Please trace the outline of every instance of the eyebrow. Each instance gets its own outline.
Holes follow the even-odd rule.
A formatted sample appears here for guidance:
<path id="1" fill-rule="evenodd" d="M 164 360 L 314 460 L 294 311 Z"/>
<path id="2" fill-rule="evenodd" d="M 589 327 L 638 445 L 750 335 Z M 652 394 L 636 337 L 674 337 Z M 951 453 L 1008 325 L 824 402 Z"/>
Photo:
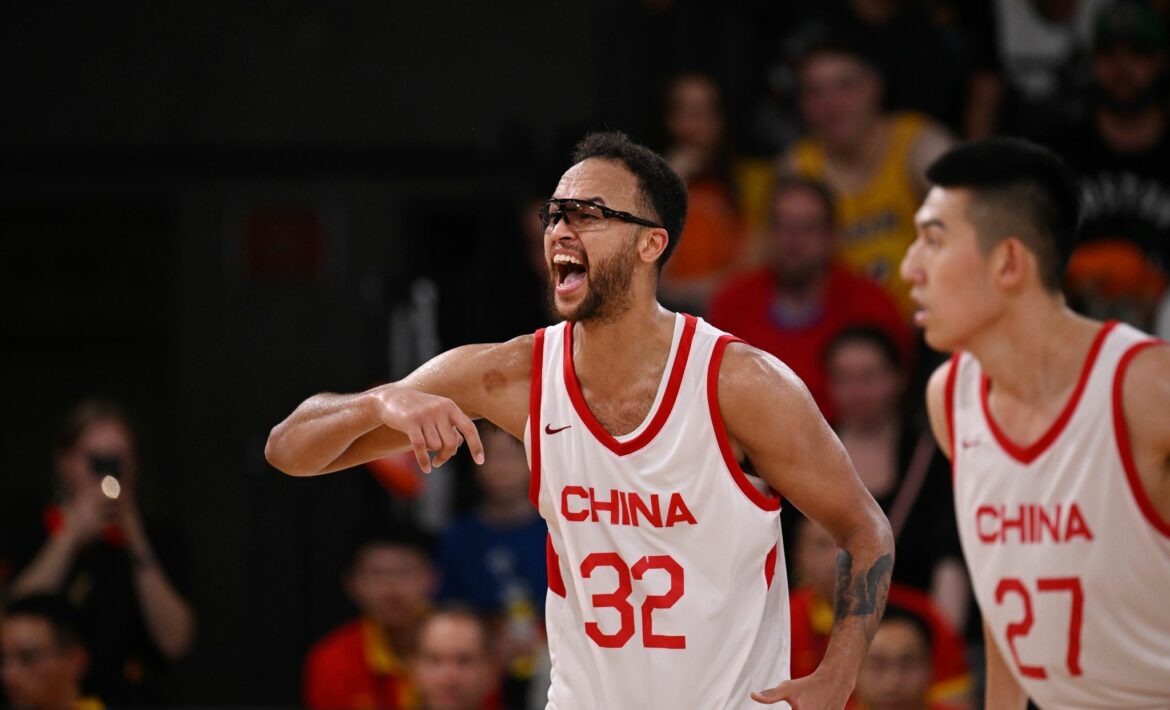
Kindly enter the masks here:
<path id="1" fill-rule="evenodd" d="M 919 229 L 936 228 L 946 230 L 946 225 L 942 220 L 937 218 L 932 218 L 916 222 Z"/>

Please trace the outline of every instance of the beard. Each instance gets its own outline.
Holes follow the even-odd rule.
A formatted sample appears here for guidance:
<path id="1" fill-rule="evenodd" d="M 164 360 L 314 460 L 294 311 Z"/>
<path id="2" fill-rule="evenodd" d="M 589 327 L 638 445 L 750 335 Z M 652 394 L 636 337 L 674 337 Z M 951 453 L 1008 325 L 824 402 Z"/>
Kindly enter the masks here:
<path id="1" fill-rule="evenodd" d="M 628 309 L 632 297 L 631 292 L 636 252 L 636 240 L 627 240 L 627 246 L 608 259 L 591 265 L 588 272 L 587 292 L 583 300 L 574 307 L 564 308 L 558 306 L 555 299 L 555 275 L 550 273 L 548 296 L 549 310 L 562 320 L 580 322 L 606 322 Z"/>

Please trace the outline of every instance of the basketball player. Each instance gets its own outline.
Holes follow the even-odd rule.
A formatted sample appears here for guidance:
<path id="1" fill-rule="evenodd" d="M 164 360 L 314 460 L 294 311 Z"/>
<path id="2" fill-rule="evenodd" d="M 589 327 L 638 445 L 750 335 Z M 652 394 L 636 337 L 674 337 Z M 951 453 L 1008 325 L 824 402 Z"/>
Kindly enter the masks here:
<path id="1" fill-rule="evenodd" d="M 587 136 L 542 212 L 554 307 L 565 322 L 502 344 L 465 346 L 442 354 L 401 381 L 352 395 L 321 394 L 310 398 L 273 430 L 265 453 L 274 466 L 295 476 L 339 470 L 410 447 L 425 471 L 448 460 L 465 440 L 475 461 L 483 463 L 482 447 L 471 419 L 485 417 L 526 444 L 531 470 L 530 497 L 549 524 L 546 617 L 552 664 L 549 708 L 744 708 L 786 700 L 799 709 L 843 707 L 884 606 L 893 559 L 889 526 L 799 380 L 782 363 L 715 330 L 697 318 L 665 311 L 654 299 L 658 274 L 683 228 L 686 189 L 660 156 L 615 133 Z M 780 494 L 828 530 L 843 548 L 838 567 L 836 621 L 826 658 L 814 674 L 788 683 L 788 596 L 779 537 Z M 744 453 L 770 490 L 762 493 L 741 470 L 735 454 Z"/>
<path id="2" fill-rule="evenodd" d="M 1062 271 L 1071 249 L 1078 216 L 1077 191 L 1061 161 L 1049 152 L 1021 141 L 995 139 L 955 148 L 933 164 L 927 174 L 934 184 L 916 217 L 918 234 L 900 266 L 919 308 L 915 316 L 932 348 L 955 353 L 928 382 L 927 401 L 935 436 L 952 461 L 959 533 L 985 624 L 987 658 L 987 708 L 1023 708 L 1029 695 L 1042 708 L 1170 708 L 1170 379 L 1170 348 L 1127 325 L 1089 321 L 1067 309 L 1060 291 Z"/>

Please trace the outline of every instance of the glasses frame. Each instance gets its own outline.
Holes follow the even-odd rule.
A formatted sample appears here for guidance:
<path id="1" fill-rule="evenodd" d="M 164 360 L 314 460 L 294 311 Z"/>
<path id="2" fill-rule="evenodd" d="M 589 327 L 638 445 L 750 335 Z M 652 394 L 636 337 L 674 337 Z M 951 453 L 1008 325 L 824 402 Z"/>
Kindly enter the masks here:
<path id="1" fill-rule="evenodd" d="M 625 211 L 615 210 L 591 201 L 567 198 L 554 198 L 542 203 L 538 211 L 538 215 L 543 228 L 546 232 L 553 224 L 549 210 L 549 206 L 554 205 L 562 207 L 569 204 L 586 205 L 598 209 L 605 218 L 615 219 L 647 227 L 664 229 L 663 225 L 654 222 L 637 216 Z M 566 211 L 562 210 L 560 213 L 566 224 L 572 226 L 571 222 Z"/>

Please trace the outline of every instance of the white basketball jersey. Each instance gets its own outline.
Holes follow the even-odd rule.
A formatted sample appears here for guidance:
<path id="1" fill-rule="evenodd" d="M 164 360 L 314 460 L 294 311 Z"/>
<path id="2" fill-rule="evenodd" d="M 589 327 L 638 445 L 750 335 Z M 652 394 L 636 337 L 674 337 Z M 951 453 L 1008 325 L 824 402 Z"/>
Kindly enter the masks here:
<path id="1" fill-rule="evenodd" d="M 750 692 L 773 687 L 789 677 L 789 608 L 780 537 L 780 499 L 757 491 L 734 460 L 718 409 L 716 382 L 724 347 L 733 339 L 692 316 L 678 315 L 670 357 L 655 401 L 644 423 L 627 436 L 611 437 L 589 411 L 573 369 L 571 324 L 562 323 L 536 333 L 530 415 L 526 439 L 532 473 L 530 495 L 549 526 L 546 620 L 552 665 L 548 708 L 558 710 L 681 708 L 723 709 L 764 707 L 749 699 Z"/>
<path id="2" fill-rule="evenodd" d="M 1104 324 L 1089 353 L 1076 389 L 1050 430 L 1030 447 L 1018 446 L 997 426 L 986 405 L 990 386 L 974 357 L 964 353 L 953 358 L 946 391 L 954 465 L 955 506 L 962 545 L 983 617 L 1005 661 L 1027 693 L 1041 708 L 1170 708 L 1170 525 L 1154 511 L 1134 469 L 1122 404 L 1124 374 L 1130 360 L 1139 350 L 1159 342 L 1126 325 Z"/>

